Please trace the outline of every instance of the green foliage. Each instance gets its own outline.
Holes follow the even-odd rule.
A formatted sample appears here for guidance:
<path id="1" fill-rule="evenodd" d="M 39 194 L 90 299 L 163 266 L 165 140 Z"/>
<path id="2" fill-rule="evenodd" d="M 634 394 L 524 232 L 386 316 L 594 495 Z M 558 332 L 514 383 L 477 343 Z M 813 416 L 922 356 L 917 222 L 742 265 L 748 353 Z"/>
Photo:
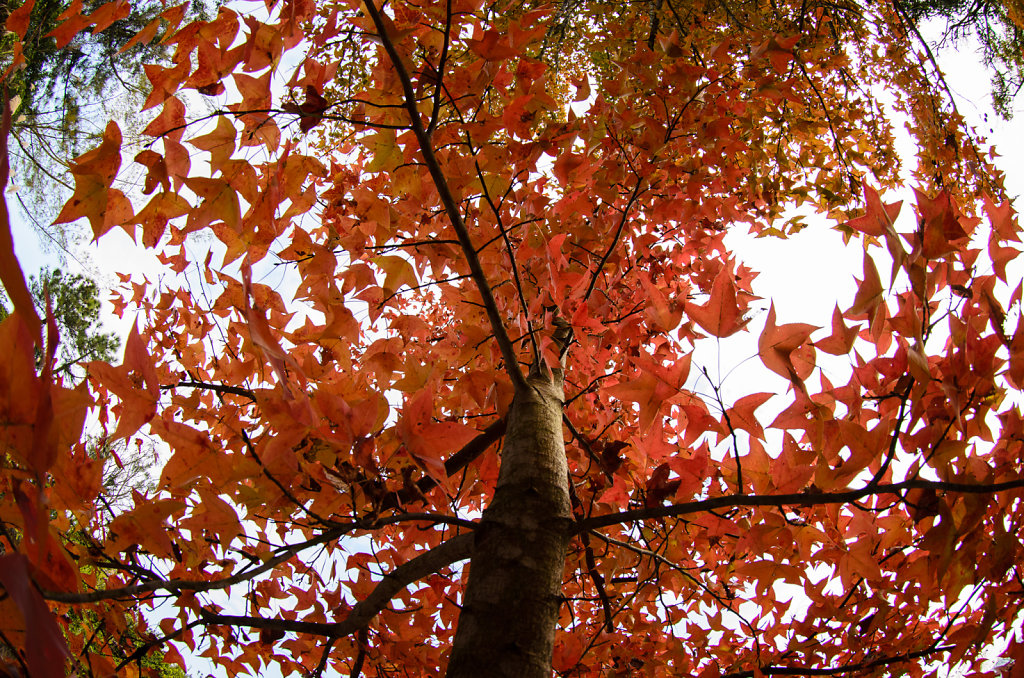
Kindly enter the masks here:
<path id="1" fill-rule="evenodd" d="M 59 334 L 58 361 L 54 368 L 55 373 L 74 377 L 72 369 L 80 363 L 92 360 L 110 361 L 114 359 L 120 343 L 115 334 L 102 331 L 99 321 L 100 310 L 99 289 L 95 281 L 81 274 L 66 274 L 57 268 L 43 270 L 39 275 L 30 277 L 30 288 L 40 315 L 45 316 L 48 294 Z M 0 320 L 7 316 L 9 310 L 0 303 Z"/>
<path id="2" fill-rule="evenodd" d="M 95 281 L 81 274 L 66 275 L 58 268 L 43 270 L 40 275 L 31 277 L 30 287 L 40 312 L 45 312 L 48 293 L 61 339 L 58 355 L 60 359 L 55 368 L 57 372 L 67 371 L 80 362 L 91 360 L 112 361 L 119 346 L 119 341 L 114 334 L 103 332 L 99 325 L 100 304 L 99 299 L 99 289 Z"/>
<path id="3" fill-rule="evenodd" d="M 992 83 L 993 106 L 1005 119 L 1012 116 L 1011 106 L 1014 98 L 1024 85 L 1024 5 L 1018 0 L 906 0 L 900 5 L 907 16 L 916 25 L 931 19 L 942 20 L 945 24 L 941 44 L 947 42 L 957 43 L 972 36 L 978 40 L 983 62 L 994 71 Z"/>

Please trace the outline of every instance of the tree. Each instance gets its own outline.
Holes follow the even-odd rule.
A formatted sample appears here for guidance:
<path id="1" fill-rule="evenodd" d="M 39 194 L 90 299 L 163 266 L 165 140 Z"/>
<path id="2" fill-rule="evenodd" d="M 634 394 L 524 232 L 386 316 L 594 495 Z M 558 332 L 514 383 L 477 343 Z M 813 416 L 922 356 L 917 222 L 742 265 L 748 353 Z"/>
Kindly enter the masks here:
<path id="1" fill-rule="evenodd" d="M 0 247 L 0 275 L 17 309 L 0 327 L 4 546 L 0 627 L 30 675 L 57 675 L 63 610 L 88 608 L 119 646 L 88 642 L 72 649 L 98 674 L 131 665 L 155 648 L 188 647 L 235 675 L 277 664 L 284 672 L 458 676 L 931 674 L 941 665 L 984 676 L 983 648 L 1002 645 L 1020 673 L 1021 556 L 1024 327 L 1020 322 L 1019 227 L 997 171 L 953 107 L 903 13 L 889 3 L 746 2 L 505 4 L 376 2 L 323 4 L 292 0 L 243 17 L 230 7 L 168 35 L 174 65 L 150 69 L 153 144 L 134 157 L 147 171 L 143 198 L 112 187 L 121 163 L 119 127 L 74 163 L 75 193 L 57 220 L 87 219 L 97 237 L 119 226 L 161 252 L 162 276 L 126 276 L 121 310 L 138 314 L 120 366 L 91 362 L 88 393 L 52 383 L 53 341 L 38 374 L 26 359 L 54 324 L 36 316 L 11 248 Z M 735 229 L 783 239 L 805 227 L 834 228 L 865 255 L 855 295 L 838 295 L 829 328 L 783 318 L 725 239 Z M 111 441 L 150 435 L 168 449 L 158 488 L 119 513 L 97 506 L 99 474 L 80 437 L 88 411 Z M 706 356 L 745 336 L 754 341 L 765 379 L 737 386 L 706 367 Z M 193 114 L 191 90 L 223 97 L 214 116 Z M 894 148 L 896 121 L 910 130 L 917 157 L 900 159 Z M 888 201 L 909 183 L 916 206 Z"/>
<path id="2" fill-rule="evenodd" d="M 113 333 L 103 331 L 100 326 L 100 311 L 99 288 L 95 281 L 81 274 L 65 275 L 61 268 L 43 269 L 37 277 L 31 278 L 29 287 L 36 311 L 45 315 L 48 303 L 51 306 L 58 333 L 62 340 L 59 347 L 59 363 L 54 370 L 56 375 L 70 374 L 73 368 L 90 359 L 112 362 L 120 342 Z M 0 303 L 0 320 L 10 313 L 5 304 Z"/>

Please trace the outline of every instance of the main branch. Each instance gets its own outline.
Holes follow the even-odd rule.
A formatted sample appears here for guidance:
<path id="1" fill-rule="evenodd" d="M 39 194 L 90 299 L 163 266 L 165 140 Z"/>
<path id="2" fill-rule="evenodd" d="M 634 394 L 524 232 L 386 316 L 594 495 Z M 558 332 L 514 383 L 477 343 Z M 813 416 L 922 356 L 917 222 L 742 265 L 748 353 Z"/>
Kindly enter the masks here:
<path id="1" fill-rule="evenodd" d="M 914 479 L 892 484 L 869 485 L 858 489 L 841 492 L 808 492 L 761 495 L 727 495 L 703 500 L 665 506 L 643 508 L 592 517 L 577 522 L 577 532 L 583 532 L 613 525 L 643 520 L 678 516 L 726 508 L 750 507 L 814 506 L 851 503 L 870 496 L 887 495 L 898 495 L 911 489 L 927 489 L 968 494 L 990 494 L 1024 488 L 1024 479 L 988 484 L 976 484 Z"/>
<path id="2" fill-rule="evenodd" d="M 379 38 L 393 65 L 402 87 L 411 127 L 416 137 L 427 168 L 457 237 L 474 281 L 483 301 L 483 305 L 510 378 L 517 391 L 526 390 L 527 384 L 519 365 L 515 350 L 504 325 L 491 288 L 487 280 L 466 226 L 433 149 L 432 143 L 421 121 L 410 76 L 386 28 L 378 9 L 371 0 L 365 0 L 365 6 L 378 32 Z"/>

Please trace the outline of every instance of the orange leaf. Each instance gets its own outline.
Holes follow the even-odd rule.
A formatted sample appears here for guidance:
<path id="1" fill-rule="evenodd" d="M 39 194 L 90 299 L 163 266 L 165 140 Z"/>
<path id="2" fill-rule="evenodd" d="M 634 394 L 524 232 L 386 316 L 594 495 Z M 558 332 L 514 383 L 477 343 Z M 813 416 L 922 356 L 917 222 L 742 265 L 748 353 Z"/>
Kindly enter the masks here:
<path id="1" fill-rule="evenodd" d="M 163 106 L 159 115 L 151 121 L 143 131 L 143 134 L 154 137 L 161 137 L 165 136 L 175 141 L 180 141 L 185 130 L 186 123 L 185 116 L 185 105 L 177 98 L 171 95 L 163 102 Z"/>
<path id="2" fill-rule="evenodd" d="M 807 342 L 812 332 L 818 328 L 813 325 L 798 323 L 777 326 L 773 303 L 769 311 L 767 322 L 758 342 L 759 354 L 765 367 L 799 385 L 808 376 L 814 364 L 805 360 L 794 361 L 794 353 Z"/>
<path id="3" fill-rule="evenodd" d="M 448 487 L 448 476 L 444 466 L 445 456 L 459 449 L 479 435 L 479 431 L 468 426 L 455 422 L 433 422 L 434 411 L 433 394 L 430 389 L 424 389 L 408 400 L 396 427 L 401 440 L 412 457 L 421 464 L 427 474 L 443 486 Z"/>
<path id="4" fill-rule="evenodd" d="M 686 303 L 686 312 L 699 326 L 713 336 L 718 337 L 729 337 L 747 325 L 748 320 L 744 319 L 737 300 L 737 290 L 732 271 L 731 266 L 723 266 L 714 281 L 708 302 L 702 306 L 690 303 Z"/>
<path id="5" fill-rule="evenodd" d="M 251 303 L 252 292 L 251 269 L 247 258 L 243 263 L 243 277 L 245 297 L 243 311 L 250 332 L 250 336 L 254 344 L 259 347 L 279 379 L 282 387 L 286 394 L 290 394 L 287 382 L 286 364 L 290 365 L 305 382 L 305 375 L 293 357 L 282 349 L 267 321 L 265 311 L 260 307 Z"/>
<path id="6" fill-rule="evenodd" d="M 139 213 L 133 218 L 132 223 L 142 224 L 143 230 L 143 245 L 154 248 L 162 236 L 169 220 L 188 213 L 190 206 L 186 200 L 176 193 L 162 192 L 155 195 Z"/>
<path id="7" fill-rule="evenodd" d="M 133 215 L 131 204 L 120 190 L 111 188 L 121 162 L 121 134 L 116 122 L 108 122 L 100 147 L 81 155 L 72 165 L 70 170 L 75 180 L 75 191 L 55 220 L 54 224 L 69 223 L 81 218 L 88 218 L 95 239 L 113 227 L 127 222 Z"/>
<path id="8" fill-rule="evenodd" d="M 383 256 L 374 258 L 374 262 L 386 275 L 383 287 L 385 295 L 391 295 L 398 291 L 404 286 L 411 288 L 417 287 L 418 282 L 415 272 L 407 259 L 396 256 Z"/>
<path id="9" fill-rule="evenodd" d="M 859 327 L 847 327 L 838 306 L 835 306 L 832 317 L 832 334 L 823 339 L 815 341 L 814 345 L 817 349 L 833 355 L 846 355 L 851 351 L 859 331 Z"/>
<path id="10" fill-rule="evenodd" d="M 25 0 L 22 5 L 10 13 L 5 24 L 7 30 L 17 34 L 19 38 L 24 39 L 30 22 L 31 14 L 35 4 L 35 0 Z"/>
<path id="11" fill-rule="evenodd" d="M 678 327 L 682 316 L 682 310 L 677 303 L 669 301 L 661 290 L 650 282 L 646 276 L 640 276 L 640 282 L 647 296 L 648 305 L 644 314 L 652 321 L 652 325 L 661 331 L 668 332 Z"/>
<path id="12" fill-rule="evenodd" d="M 108 530 L 117 538 L 112 546 L 116 551 L 126 549 L 133 545 L 160 557 L 169 559 L 173 557 L 173 548 L 165 527 L 169 517 L 185 508 L 185 502 L 173 499 L 145 500 L 136 493 L 136 505 L 132 510 L 117 516 L 110 524 Z"/>
<path id="13" fill-rule="evenodd" d="M 144 342 L 138 332 L 137 326 L 133 326 L 125 345 L 124 358 L 121 366 L 115 367 L 103 362 L 94 361 L 86 365 L 91 378 L 118 397 L 121 402 L 121 411 L 113 438 L 122 438 L 132 435 L 155 416 L 157 403 L 159 396 L 159 386 L 153 361 Z"/>
<path id="14" fill-rule="evenodd" d="M 511 43 L 506 33 L 487 29 L 481 39 L 471 39 L 467 40 L 471 50 L 488 61 L 495 61 L 504 60 L 516 56 L 519 52 Z"/>
<path id="15" fill-rule="evenodd" d="M 77 0 L 57 18 L 63 22 L 43 37 L 52 38 L 55 42 L 55 48 L 59 50 L 67 46 L 76 35 L 90 26 L 92 22 L 86 17 L 81 14 L 82 4 L 81 0 Z"/>
<path id="16" fill-rule="evenodd" d="M 143 189 L 143 193 L 148 195 L 154 191 L 157 186 L 163 186 L 164 190 L 168 190 L 170 186 L 166 163 L 161 155 L 149 149 L 142 151 L 135 156 L 134 161 L 147 167 L 148 170 Z"/>
<path id="17" fill-rule="evenodd" d="M 65 675 L 64 660 L 69 659 L 71 655 L 53 615 L 29 575 L 29 564 L 25 556 L 19 553 L 11 553 L 0 556 L 0 583 L 17 605 L 25 622 L 28 641 L 25 645 L 25 655 L 30 674 L 42 678 L 61 678 Z"/>
<path id="18" fill-rule="evenodd" d="M 679 395 L 689 373 L 692 353 L 686 356 L 667 368 L 652 362 L 636 361 L 637 366 L 641 368 L 639 376 L 604 388 L 605 392 L 620 400 L 639 404 L 641 431 L 647 431 L 654 424 L 665 401 Z"/>
<path id="19" fill-rule="evenodd" d="M 989 195 L 985 195 L 983 203 L 986 212 L 999 239 L 1016 242 L 1020 242 L 1019 229 L 1016 223 L 1015 213 L 1009 200 L 1005 199 L 998 206 Z"/>
<path id="20" fill-rule="evenodd" d="M 188 143 L 201 150 L 209 152 L 211 156 L 210 163 L 214 171 L 220 170 L 225 162 L 230 159 L 235 150 L 235 144 L 237 132 L 235 127 L 226 116 L 220 116 L 214 130 L 207 134 L 190 139 Z"/>
<path id="21" fill-rule="evenodd" d="M 94 26 L 92 32 L 95 34 L 105 30 L 115 22 L 128 16 L 132 7 L 127 0 L 112 0 L 101 6 L 89 16 L 89 20 Z"/>
<path id="22" fill-rule="evenodd" d="M 774 395 L 770 393 L 756 393 L 740 398 L 728 411 L 729 421 L 734 429 L 744 430 L 757 439 L 764 440 L 764 430 L 754 414 L 755 410 L 769 400 Z"/>
<path id="23" fill-rule="evenodd" d="M 884 291 L 879 274 L 871 257 L 865 252 L 863 265 L 864 269 L 864 280 L 860 282 L 853 305 L 848 312 L 852 314 L 860 314 L 865 313 L 871 316 L 876 308 L 882 303 Z"/>
<path id="24" fill-rule="evenodd" d="M 864 181 L 863 185 L 865 200 L 867 207 L 864 215 L 848 221 L 844 225 L 855 231 L 875 237 L 881 237 L 894 231 L 894 224 L 902 206 L 902 201 L 889 204 L 883 204 L 877 191 Z"/>
<path id="25" fill-rule="evenodd" d="M 915 188 L 918 210 L 920 235 L 923 255 L 929 259 L 939 258 L 955 250 L 958 242 L 967 238 L 968 234 L 961 223 L 963 218 L 948 191 L 940 191 L 933 199 Z"/>

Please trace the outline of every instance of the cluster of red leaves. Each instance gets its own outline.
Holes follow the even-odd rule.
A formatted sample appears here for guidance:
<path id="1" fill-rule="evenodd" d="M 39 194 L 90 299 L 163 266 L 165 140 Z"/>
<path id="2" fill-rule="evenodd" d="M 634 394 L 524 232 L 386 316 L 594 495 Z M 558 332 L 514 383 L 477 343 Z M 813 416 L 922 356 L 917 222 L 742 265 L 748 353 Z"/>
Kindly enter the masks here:
<path id="1" fill-rule="evenodd" d="M 33 370 L 41 326 L 7 245 L 0 272 L 18 310 L 0 328 L 3 447 L 0 516 L 6 531 L 0 581 L 9 593 L 0 628 L 11 643 L 55 654 L 64 646 L 41 602 L 94 611 L 105 633 L 67 641 L 100 672 L 178 643 L 239 674 L 275 661 L 291 670 L 434 674 L 444 665 L 457 621 L 465 532 L 491 497 L 518 363 L 557 365 L 559 321 L 573 328 L 566 360 L 565 433 L 577 534 L 566 562 L 553 669 L 566 675 L 750 675 L 898 669 L 923 676 L 936 661 L 981 671 L 981 647 L 1012 638 L 1022 603 L 1020 561 L 1024 367 L 1021 285 L 1007 270 L 1019 253 L 1020 229 L 992 171 L 954 117 L 942 113 L 894 4 L 834 17 L 818 2 L 753 3 L 740 18 L 718 1 L 649 16 L 647 4 L 579 3 L 577 20 L 537 3 L 486 8 L 474 0 L 377 6 L 286 0 L 260 19 L 223 6 L 214 20 L 179 27 L 180 9 L 170 9 L 139 40 L 161 39 L 174 50 L 171 64 L 149 67 L 152 143 L 134 158 L 146 171 L 142 196 L 126 197 L 115 185 L 122 154 L 120 130 L 111 122 L 99 147 L 74 161 L 75 192 L 58 221 L 88 220 L 96 237 L 118 226 L 159 252 L 170 276 L 157 287 L 127 275 L 118 308 L 140 314 L 121 365 L 90 364 L 89 395 L 52 384 L 49 355 Z M 838 299 L 830 330 L 780 321 L 770 303 L 756 345 L 763 366 L 784 380 L 779 393 L 754 391 L 730 403 L 695 388 L 693 347 L 760 327 L 752 272 L 724 244 L 729 228 L 783 236 L 799 227 L 780 218 L 793 205 L 822 214 L 865 249 L 864 275 L 854 299 Z M 149 433 L 168 451 L 157 488 L 114 517 L 103 508 L 99 463 L 80 434 L 86 406 L 94 401 L 97 424 L 111 442 Z M 925 158 L 911 227 L 897 228 L 898 204 L 885 204 L 874 187 L 895 188 L 897 167 L 889 121 L 867 91 L 890 89 Z M 133 635 L 158 594 L 174 605 L 155 629 Z M 819 364 L 825 354 L 845 360 L 850 379 L 835 385 Z M 216 120 L 202 130 L 195 97 L 220 97 Z M 277 290 L 263 282 L 274 258 L 290 271 Z M 229 615 L 217 590 L 234 594 L 245 610 Z M 69 13 L 67 32 L 104 22 Z M 780 412 L 770 424 L 756 412 L 771 399 Z M 799 589 L 805 612 L 777 582 Z M 209 255 L 193 260 L 194 243 L 210 243 Z M 29 652 L 25 660 L 33 676 L 43 660 Z M 21 9 L 6 24 L 18 33 Z"/>

